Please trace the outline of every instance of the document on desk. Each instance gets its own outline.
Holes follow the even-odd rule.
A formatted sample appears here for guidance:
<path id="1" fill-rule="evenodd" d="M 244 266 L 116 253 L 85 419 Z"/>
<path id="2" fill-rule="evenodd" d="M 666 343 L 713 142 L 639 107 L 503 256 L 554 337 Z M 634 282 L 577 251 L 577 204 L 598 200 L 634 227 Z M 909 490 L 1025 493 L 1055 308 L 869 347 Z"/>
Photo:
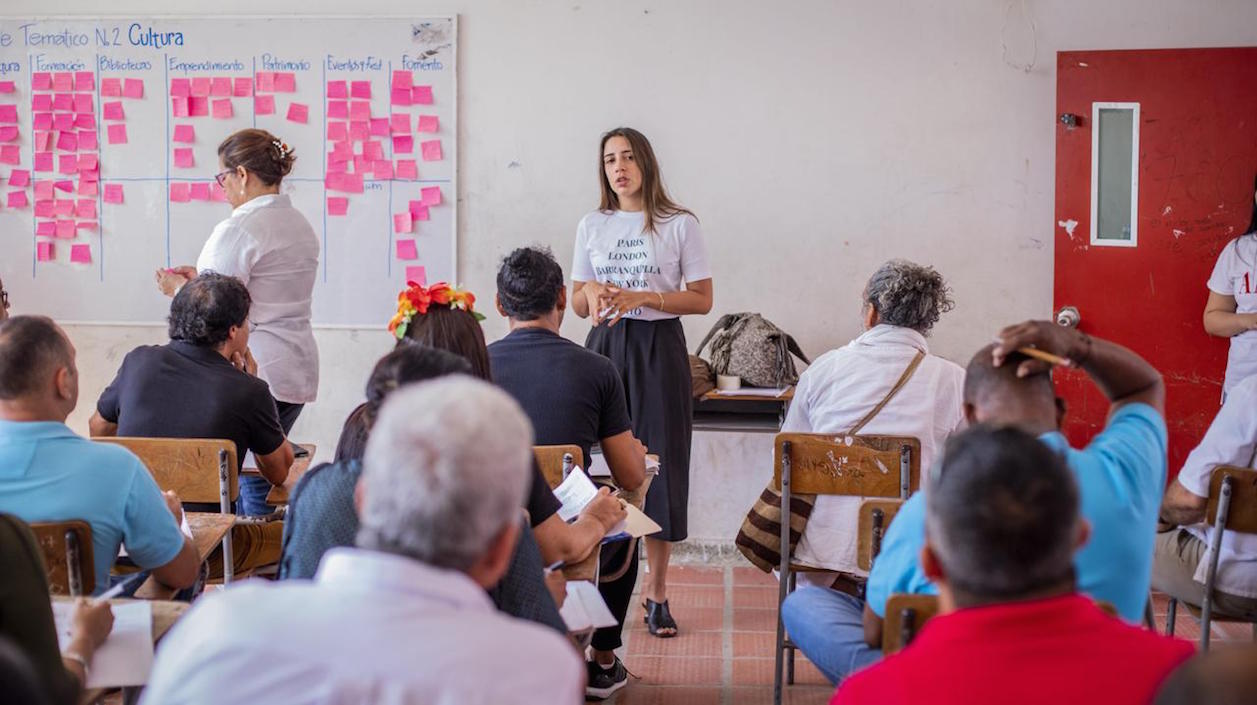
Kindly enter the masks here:
<path id="1" fill-rule="evenodd" d="M 570 632 L 579 632 L 614 626 L 618 624 L 595 585 L 589 581 L 569 581 L 566 585 L 566 597 L 560 614 Z"/>
<path id="2" fill-rule="evenodd" d="M 151 603 L 144 601 L 116 602 L 112 604 L 114 623 L 109 636 L 93 657 L 86 685 L 88 689 L 144 685 L 147 681 L 154 661 Z M 60 646 L 65 649 L 71 639 L 71 630 L 74 601 L 54 600 L 52 605 Z"/>
<path id="3" fill-rule="evenodd" d="M 573 521 L 598 493 L 598 487 L 578 468 L 574 468 L 567 477 L 553 492 L 562 505 L 558 511 L 560 518 L 567 522 Z M 661 531 L 661 527 L 641 511 L 631 504 L 623 503 L 628 516 L 609 530 L 603 540 L 604 543 L 631 537 L 640 537 Z"/>

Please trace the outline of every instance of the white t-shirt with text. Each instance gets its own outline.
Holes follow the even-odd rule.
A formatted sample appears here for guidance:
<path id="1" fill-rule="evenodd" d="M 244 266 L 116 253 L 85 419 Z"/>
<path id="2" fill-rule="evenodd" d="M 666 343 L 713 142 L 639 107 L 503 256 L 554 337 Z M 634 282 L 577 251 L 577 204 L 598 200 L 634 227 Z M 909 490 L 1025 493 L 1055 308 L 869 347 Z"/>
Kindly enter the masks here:
<path id="1" fill-rule="evenodd" d="M 1210 290 L 1219 294 L 1234 296 L 1236 300 L 1236 313 L 1257 313 L 1257 234 L 1250 233 L 1230 241 L 1223 249 L 1218 258 L 1207 285 Z M 1227 395 L 1242 380 L 1257 373 L 1257 330 L 1250 330 L 1231 338 L 1223 392 Z"/>
<path id="2" fill-rule="evenodd" d="M 597 281 L 632 291 L 676 292 L 684 290 L 684 284 L 712 278 L 699 221 L 687 212 L 655 221 L 656 233 L 644 232 L 645 213 L 622 211 L 607 212 L 595 211 L 583 217 L 578 226 L 572 269 L 572 279 L 581 282 Z M 661 312 L 654 308 L 644 307 L 626 313 L 624 317 L 642 320 L 659 320 L 676 318 L 677 314 Z"/>

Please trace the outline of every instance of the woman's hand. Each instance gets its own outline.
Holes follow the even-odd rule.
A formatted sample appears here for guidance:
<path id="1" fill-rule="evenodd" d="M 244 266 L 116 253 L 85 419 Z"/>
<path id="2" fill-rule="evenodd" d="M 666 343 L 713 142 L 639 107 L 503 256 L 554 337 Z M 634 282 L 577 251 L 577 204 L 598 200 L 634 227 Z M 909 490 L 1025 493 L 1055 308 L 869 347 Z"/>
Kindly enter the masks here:
<path id="1" fill-rule="evenodd" d="M 578 293 L 584 297 L 588 312 L 592 325 L 597 326 L 601 324 L 603 320 L 602 314 L 605 306 L 602 302 L 608 289 L 607 285 L 594 281 L 584 283 Z"/>
<path id="2" fill-rule="evenodd" d="M 602 310 L 609 310 L 612 315 L 607 325 L 612 326 L 626 314 L 640 308 L 646 307 L 649 303 L 654 302 L 657 306 L 659 297 L 657 293 L 625 290 L 614 286 L 603 287 L 605 292 L 600 298 L 600 305 Z"/>
<path id="3" fill-rule="evenodd" d="M 111 631 L 114 620 L 109 602 L 81 598 L 76 601 L 72 619 L 72 638 L 81 645 L 94 652 L 106 639 Z M 89 658 L 91 654 L 82 654 L 85 658 Z"/>
<path id="4" fill-rule="evenodd" d="M 168 269 L 158 269 L 155 273 L 155 280 L 163 294 L 173 297 L 177 291 L 189 281 L 197 276 L 197 271 L 195 267 L 181 266 Z"/>

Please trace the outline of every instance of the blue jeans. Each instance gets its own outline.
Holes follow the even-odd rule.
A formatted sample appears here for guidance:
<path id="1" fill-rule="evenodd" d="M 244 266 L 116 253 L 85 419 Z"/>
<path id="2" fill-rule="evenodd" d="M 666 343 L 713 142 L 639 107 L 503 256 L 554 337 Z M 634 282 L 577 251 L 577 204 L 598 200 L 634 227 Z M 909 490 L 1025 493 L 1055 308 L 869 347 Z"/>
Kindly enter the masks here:
<path id="1" fill-rule="evenodd" d="M 244 516 L 258 516 L 270 514 L 275 511 L 275 507 L 266 503 L 266 498 L 272 487 L 271 483 L 261 476 L 240 474 L 238 479 L 240 496 L 237 505 L 237 514 Z"/>
<path id="2" fill-rule="evenodd" d="M 780 611 L 788 636 L 817 668 L 835 685 L 851 674 L 880 660 L 882 655 L 881 650 L 869 647 L 864 640 L 863 621 L 864 602 L 850 595 L 831 589 L 814 586 L 803 586 L 791 593 L 783 603 Z"/>

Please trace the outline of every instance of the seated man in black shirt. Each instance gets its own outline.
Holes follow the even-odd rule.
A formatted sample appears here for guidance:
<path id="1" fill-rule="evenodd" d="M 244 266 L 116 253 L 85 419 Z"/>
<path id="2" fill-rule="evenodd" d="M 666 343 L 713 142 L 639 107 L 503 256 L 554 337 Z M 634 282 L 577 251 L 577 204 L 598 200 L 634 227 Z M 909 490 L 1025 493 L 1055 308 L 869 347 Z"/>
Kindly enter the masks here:
<path id="1" fill-rule="evenodd" d="M 242 464 L 247 450 L 255 453 L 261 477 L 241 475 L 237 514 L 262 515 L 274 510 L 264 501 L 271 485 L 284 483 L 294 456 L 282 429 L 274 400 L 266 383 L 255 376 L 257 366 L 248 350 L 250 295 L 243 283 L 236 278 L 207 272 L 187 283 L 173 298 L 169 320 L 170 342 L 165 346 L 140 346 L 126 356 L 115 379 L 102 394 L 89 424 L 92 436 L 116 436 L 182 438 L 222 438 L 235 442 L 238 464 Z M 279 560 L 283 523 L 237 525 L 233 530 L 233 562 L 238 572 Z M 222 562 L 211 559 L 211 576 Z"/>
<path id="2" fill-rule="evenodd" d="M 497 306 L 500 313 L 510 319 L 511 334 L 488 347 L 495 382 L 518 401 L 533 424 L 537 445 L 573 444 L 580 447 L 588 465 L 592 444 L 598 443 L 619 488 L 635 490 L 645 478 L 645 447 L 633 436 L 622 384 L 612 361 L 562 337 L 558 332 L 566 306 L 566 291 L 562 270 L 548 251 L 521 247 L 506 257 L 497 275 Z M 613 651 L 621 645 L 621 631 L 637 575 L 637 555 L 627 556 L 629 540 L 603 546 L 602 566 L 613 570 L 629 559 L 629 569 L 621 578 L 598 586 L 620 626 L 598 630 L 592 639 L 593 659 L 589 664 L 588 697 L 604 699 L 627 683 L 627 673 Z"/>

